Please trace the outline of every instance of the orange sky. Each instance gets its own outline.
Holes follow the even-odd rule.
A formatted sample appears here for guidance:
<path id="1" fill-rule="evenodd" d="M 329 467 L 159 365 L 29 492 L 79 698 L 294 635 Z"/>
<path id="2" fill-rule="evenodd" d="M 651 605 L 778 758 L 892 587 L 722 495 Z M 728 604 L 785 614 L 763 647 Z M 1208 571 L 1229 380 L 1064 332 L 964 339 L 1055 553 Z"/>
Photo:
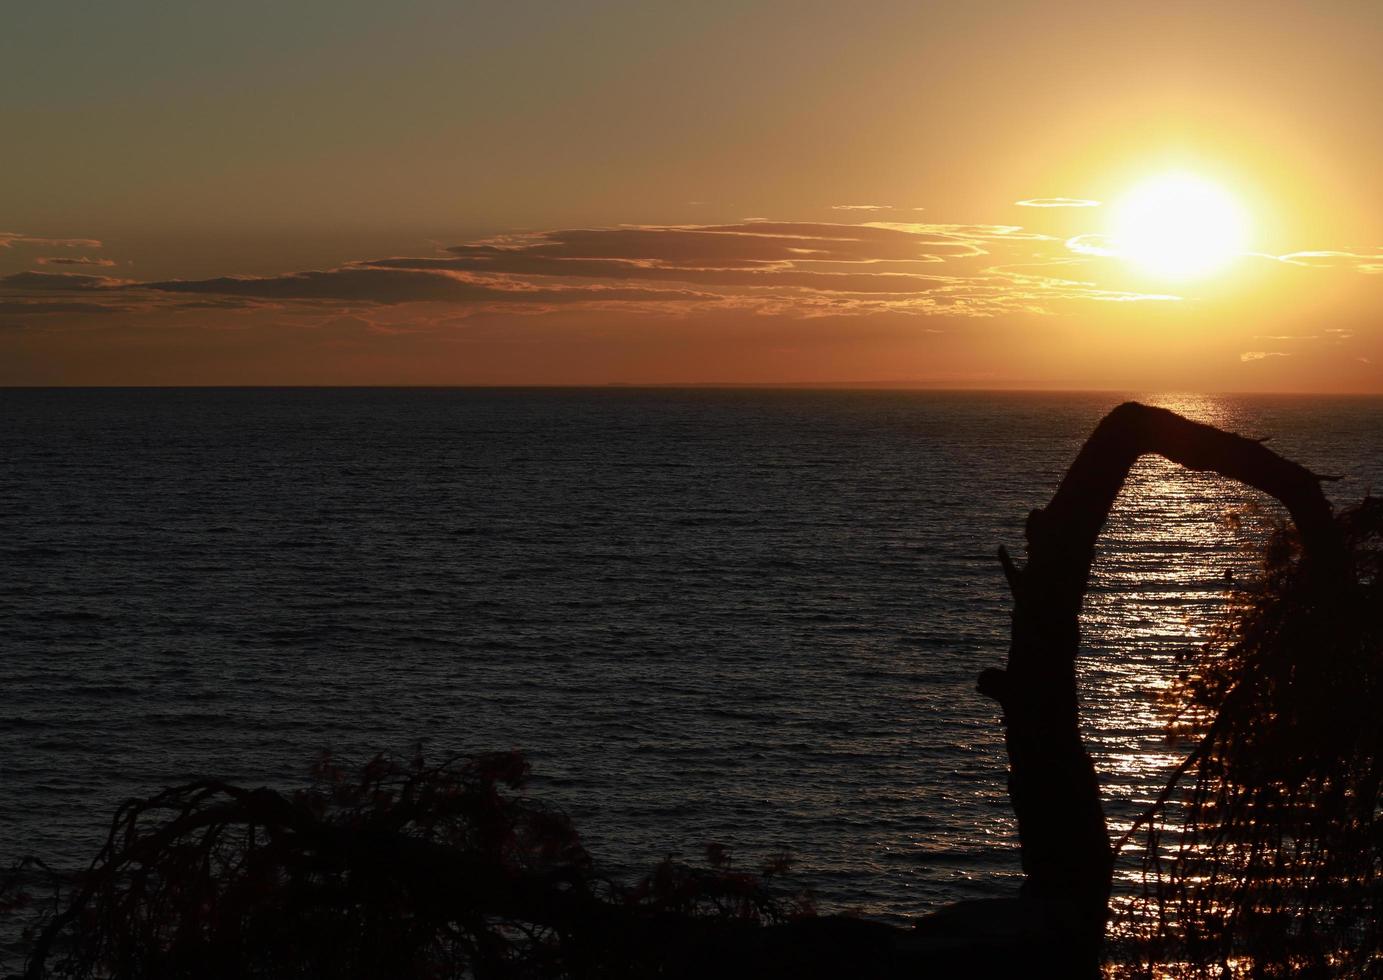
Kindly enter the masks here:
<path id="1" fill-rule="evenodd" d="M 0 200 L 0 384 L 407 384 L 892 383 L 936 386 L 1383 392 L 1383 133 L 1372 120 L 1383 99 L 1383 7 L 1374 4 L 838 3 L 365 3 L 40 5 L 12 14 L 0 42 L 0 131 L 7 134 Z M 1129 191 L 1165 173 L 1187 173 L 1223 190 L 1248 219 L 1243 241 L 1215 272 L 1180 280 L 1139 266 L 1109 243 Z M 1207 235 L 1194 214 L 1171 232 L 1191 244 Z"/>

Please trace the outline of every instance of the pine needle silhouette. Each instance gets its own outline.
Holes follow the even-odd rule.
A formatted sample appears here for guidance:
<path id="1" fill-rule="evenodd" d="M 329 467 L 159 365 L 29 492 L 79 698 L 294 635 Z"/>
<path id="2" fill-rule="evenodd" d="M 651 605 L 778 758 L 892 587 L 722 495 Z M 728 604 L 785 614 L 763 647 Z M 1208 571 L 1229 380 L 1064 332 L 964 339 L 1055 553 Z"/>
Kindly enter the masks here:
<path id="1" fill-rule="evenodd" d="M 1184 719 L 1203 736 L 1145 820 L 1145 920 L 1124 924 L 1127 931 L 1151 941 L 1146 969 L 1159 959 L 1181 962 L 1187 975 L 1312 976 L 1376 976 L 1383 961 L 1380 914 L 1383 910 L 1383 824 L 1379 818 L 1383 744 L 1383 499 L 1368 498 L 1336 518 L 1346 547 L 1347 575 L 1324 576 L 1304 560 L 1296 530 L 1279 526 L 1264 550 L 1261 576 L 1237 596 L 1239 612 L 1186 666 L 1177 694 Z"/>

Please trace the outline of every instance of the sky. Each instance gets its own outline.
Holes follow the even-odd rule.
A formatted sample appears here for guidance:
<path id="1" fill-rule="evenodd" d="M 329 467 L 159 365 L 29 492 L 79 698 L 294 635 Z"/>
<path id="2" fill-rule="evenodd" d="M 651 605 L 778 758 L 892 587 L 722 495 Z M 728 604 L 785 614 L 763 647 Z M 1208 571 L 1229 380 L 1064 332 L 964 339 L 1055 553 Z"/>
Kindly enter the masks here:
<path id="1" fill-rule="evenodd" d="M 462 2 L 69 0 L 29 5 L 0 0 L 0 385 L 559 384 L 861 384 L 939 387 L 1383 393 L 1383 57 L 1383 4 L 1371 2 L 829 2 Z"/>

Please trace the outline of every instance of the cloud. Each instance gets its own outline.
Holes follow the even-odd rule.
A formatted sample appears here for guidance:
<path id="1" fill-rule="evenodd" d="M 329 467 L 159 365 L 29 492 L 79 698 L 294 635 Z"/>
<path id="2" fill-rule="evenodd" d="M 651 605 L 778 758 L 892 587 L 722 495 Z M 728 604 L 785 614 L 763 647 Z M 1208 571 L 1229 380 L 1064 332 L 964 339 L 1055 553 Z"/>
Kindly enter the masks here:
<path id="1" fill-rule="evenodd" d="M 1014 202 L 1016 206 L 1040 208 L 1081 208 L 1100 207 L 1102 202 L 1094 200 L 1062 197 L 1053 197 L 1051 198 L 1041 198 L 1027 199 Z"/>
<path id="2" fill-rule="evenodd" d="M 669 226 L 620 226 L 609 228 L 558 230 L 456 246 L 447 251 L 459 255 L 475 254 L 498 247 L 550 258 L 599 258 L 670 264 L 682 267 L 721 268 L 743 267 L 773 262 L 829 261 L 858 262 L 887 260 L 930 261 L 948 254 L 975 254 L 967 227 L 949 226 L 777 222 L 761 220 L 722 225 Z"/>
<path id="3" fill-rule="evenodd" d="M 36 264 L 43 265 L 88 266 L 105 267 L 112 267 L 117 264 L 114 260 L 103 258 L 97 258 L 81 256 L 70 257 L 62 256 L 44 256 L 35 258 Z"/>
<path id="4" fill-rule="evenodd" d="M 645 265 L 624 260 L 565 260 L 518 254 L 474 254 L 463 257 L 424 259 L 402 258 L 379 260 L 368 264 L 370 268 L 501 273 L 533 276 L 655 281 L 693 284 L 710 287 L 786 287 L 841 292 L 873 292 L 900 293 L 929 291 L 949 281 L 947 277 L 888 271 L 860 273 L 801 270 L 790 267 L 732 268 L 691 268 Z"/>
<path id="5" fill-rule="evenodd" d="M 173 280 L 140 284 L 146 289 L 166 293 L 199 294 L 285 300 L 340 300 L 387 304 L 418 302 L 455 303 L 521 303 L 554 304 L 575 302 L 710 298 L 683 290 L 657 290 L 595 286 L 540 287 L 519 281 L 471 278 L 450 273 L 360 266 L 265 277 L 222 277 L 204 280 Z"/>
<path id="6" fill-rule="evenodd" d="M 8 290 L 19 290 L 39 293 L 60 292 L 91 292 L 117 289 L 132 285 L 131 281 L 101 276 L 73 273 L 22 272 L 0 277 L 0 288 Z"/>
<path id="7" fill-rule="evenodd" d="M 340 267 L 263 276 L 223 276 L 141 282 L 73 272 L 23 272 L 0 278 L 0 291 L 32 300 L 77 293 L 139 303 L 172 311 L 291 304 L 293 311 L 319 316 L 350 315 L 361 305 L 442 304 L 465 316 L 476 311 L 546 312 L 562 308 L 618 308 L 642 314 L 683 313 L 699 306 L 806 317 L 892 313 L 989 317 L 1007 313 L 1047 314 L 1072 303 L 1163 301 L 1178 297 L 1101 288 L 1032 262 L 1062 247 L 1060 239 L 1025 231 L 1020 226 L 889 222 L 842 223 L 748 220 L 730 224 L 594 227 L 515 234 L 454 245 L 433 256 L 396 256 L 355 262 Z M 997 264 L 1004 258 L 1029 260 L 1026 266 Z"/>
<path id="8" fill-rule="evenodd" d="M 450 247 L 448 257 L 382 259 L 359 264 L 370 268 L 452 273 L 469 276 L 502 276 L 546 283 L 555 279 L 614 282 L 667 283 L 703 289 L 812 291 L 836 294 L 914 294 L 943 290 L 955 282 L 954 276 L 937 274 L 929 267 L 950 260 L 987 255 L 974 229 L 950 227 L 857 225 L 757 221 L 713 226 L 627 227 L 554 231 Z"/>
<path id="9" fill-rule="evenodd" d="M 234 310 L 257 309 L 274 309 L 281 308 L 277 304 L 233 297 L 213 297 L 213 298 L 193 300 L 174 304 L 174 308 L 180 310 L 211 309 L 230 309 Z"/>
<path id="10" fill-rule="evenodd" d="M 89 248 L 93 249 L 102 247 L 102 242 L 96 239 L 76 238 L 48 238 L 31 236 L 12 232 L 0 232 L 0 248 L 10 248 L 17 245 L 42 247 Z"/>
<path id="11" fill-rule="evenodd" d="M 0 300 L 0 314 L 100 314 L 130 312 L 132 307 L 83 302 Z"/>
<path id="12" fill-rule="evenodd" d="M 23 272 L 0 277 L 0 314 L 50 315 L 58 314 L 81 315 L 128 313 L 143 307 L 130 305 L 130 288 L 138 285 L 128 280 L 76 273 Z"/>
<path id="13" fill-rule="evenodd" d="M 893 205 L 859 204 L 842 204 L 830 206 L 832 210 L 847 211 L 886 211 L 895 209 Z"/>
<path id="14" fill-rule="evenodd" d="M 1081 255 L 1096 257 L 1114 257 L 1120 254 L 1115 242 L 1112 236 L 1095 233 L 1088 233 L 1075 236 L 1066 240 L 1065 247 L 1071 252 Z"/>
<path id="15" fill-rule="evenodd" d="M 1287 352 L 1267 351 L 1247 351 L 1240 354 L 1240 358 L 1241 362 L 1252 362 L 1264 360 L 1270 358 L 1281 358 L 1290 356 Z"/>
<path id="16" fill-rule="evenodd" d="M 1011 285 L 1011 295 L 1035 302 L 1043 300 L 1061 300 L 1128 303 L 1139 302 L 1180 302 L 1184 297 L 1172 294 L 1142 292 L 1101 288 L 1092 282 L 1072 279 L 1057 275 L 1048 270 L 1078 267 L 1082 260 L 1063 258 L 1015 265 L 992 267 L 989 272 L 1006 277 Z"/>
<path id="17" fill-rule="evenodd" d="M 1271 257 L 1282 263 L 1310 268 L 1340 268 L 1353 269 L 1364 274 L 1383 274 L 1383 253 L 1362 253 L 1350 251 L 1328 250 L 1297 251 L 1295 252 Z"/>

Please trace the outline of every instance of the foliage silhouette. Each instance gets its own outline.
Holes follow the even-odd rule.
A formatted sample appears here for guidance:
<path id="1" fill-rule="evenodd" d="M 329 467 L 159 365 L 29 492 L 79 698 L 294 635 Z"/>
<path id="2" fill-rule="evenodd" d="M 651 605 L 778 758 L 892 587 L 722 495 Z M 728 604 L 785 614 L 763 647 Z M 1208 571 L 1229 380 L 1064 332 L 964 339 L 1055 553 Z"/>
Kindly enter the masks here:
<path id="1" fill-rule="evenodd" d="M 788 867 L 785 855 L 774 858 L 759 876 L 734 871 L 725 848 L 710 848 L 711 867 L 699 869 L 668 859 L 630 888 L 600 878 L 567 817 L 519 794 L 529 769 L 517 752 L 428 764 L 420 754 L 406 764 L 381 755 L 352 775 L 327 757 L 315 768 L 313 785 L 291 796 L 204 779 L 126 804 L 116 813 L 106 845 L 57 912 L 36 932 L 27 977 L 448 977 L 637 976 L 668 972 L 664 960 L 679 925 L 698 922 L 761 925 L 812 915 L 809 897 L 779 898 L 763 882 Z"/>
<path id="2" fill-rule="evenodd" d="M 1149 940 L 1149 961 L 1171 955 L 1195 965 L 1193 974 L 1230 974 L 1240 964 L 1259 976 L 1372 976 L 1383 967 L 1383 823 L 1379 819 L 1383 758 L 1383 499 L 1369 498 L 1337 518 L 1347 553 L 1346 576 L 1323 576 L 1305 561 L 1299 536 L 1292 526 L 1279 526 L 1264 550 L 1261 575 L 1237 596 L 1239 611 L 1211 642 L 1186 662 L 1175 697 L 1186 725 L 1202 738 L 1145 818 L 1145 919 L 1123 923 L 1123 932 Z"/>

